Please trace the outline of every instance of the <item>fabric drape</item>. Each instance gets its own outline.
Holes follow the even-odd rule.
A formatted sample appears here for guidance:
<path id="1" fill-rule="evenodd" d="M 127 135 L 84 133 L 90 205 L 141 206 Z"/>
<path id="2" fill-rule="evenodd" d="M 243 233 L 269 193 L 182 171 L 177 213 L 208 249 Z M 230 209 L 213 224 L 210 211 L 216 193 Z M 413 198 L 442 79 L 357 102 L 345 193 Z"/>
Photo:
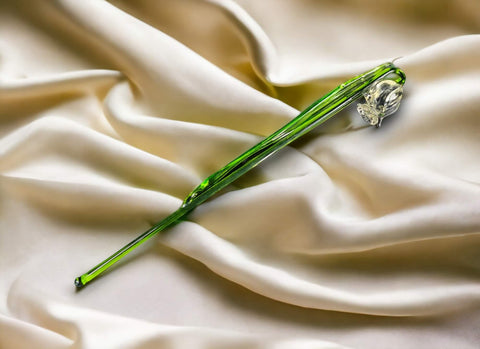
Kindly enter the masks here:
<path id="1" fill-rule="evenodd" d="M 88 0 L 2 1 L 0 8 L 0 348 L 476 348 L 480 342 L 480 5 L 476 0 L 445 1 L 179 0 Z M 265 162 L 193 212 L 188 220 L 158 236 L 115 268 L 81 291 L 76 291 L 72 280 L 176 209 L 187 194 L 207 176 L 296 116 L 304 108 L 340 83 L 379 64 L 393 59 L 407 74 L 404 99 L 398 112 L 384 121 L 380 129 L 366 127 L 353 106 Z"/>

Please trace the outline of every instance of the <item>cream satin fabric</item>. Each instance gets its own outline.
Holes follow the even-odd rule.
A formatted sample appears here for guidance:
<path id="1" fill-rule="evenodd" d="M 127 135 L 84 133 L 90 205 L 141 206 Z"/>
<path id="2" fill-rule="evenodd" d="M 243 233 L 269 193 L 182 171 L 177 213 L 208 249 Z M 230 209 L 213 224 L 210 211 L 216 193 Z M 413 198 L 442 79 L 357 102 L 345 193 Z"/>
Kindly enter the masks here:
<path id="1" fill-rule="evenodd" d="M 3 0 L 0 12 L 0 348 L 478 348 L 480 341 L 480 37 L 480 7 L 479 1 L 433 1 L 193 0 L 135 1 L 65 0 L 49 1 Z M 185 197 L 201 180 L 298 114 L 301 109 L 346 79 L 400 55 L 396 62 L 408 75 L 401 109 L 378 130 L 364 127 L 353 106 L 328 123 L 259 166 L 218 197 L 200 206 L 186 221 L 158 237 L 116 269 L 77 293 L 72 280 L 177 208 Z"/>

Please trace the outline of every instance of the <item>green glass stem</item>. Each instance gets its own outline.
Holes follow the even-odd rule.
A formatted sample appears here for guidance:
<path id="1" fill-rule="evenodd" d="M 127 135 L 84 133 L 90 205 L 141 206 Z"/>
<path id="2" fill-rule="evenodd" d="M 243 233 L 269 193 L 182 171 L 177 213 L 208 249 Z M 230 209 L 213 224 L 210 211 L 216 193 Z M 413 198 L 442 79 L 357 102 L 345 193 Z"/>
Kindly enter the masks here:
<path id="1" fill-rule="evenodd" d="M 220 190 L 228 185 L 267 158 L 314 128 L 323 123 L 357 99 L 361 97 L 364 90 L 375 82 L 385 78 L 390 74 L 392 80 L 402 85 L 405 83 L 405 73 L 391 63 L 386 63 L 355 77 L 343 83 L 315 102 L 303 111 L 299 115 L 284 126 L 207 178 L 186 197 L 182 204 L 177 210 L 84 274 L 75 279 L 75 286 L 80 288 L 93 280 L 137 247 L 161 231 L 178 223 L 195 208 Z"/>

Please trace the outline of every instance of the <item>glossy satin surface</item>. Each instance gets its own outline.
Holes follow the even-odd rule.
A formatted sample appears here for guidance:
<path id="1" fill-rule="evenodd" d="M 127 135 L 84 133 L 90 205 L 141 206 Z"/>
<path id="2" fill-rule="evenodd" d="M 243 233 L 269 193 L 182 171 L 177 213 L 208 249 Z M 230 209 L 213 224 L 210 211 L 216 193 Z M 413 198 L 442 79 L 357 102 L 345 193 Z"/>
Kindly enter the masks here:
<path id="1" fill-rule="evenodd" d="M 371 348 L 476 348 L 479 340 L 480 160 L 480 45 L 477 1 L 251 1 L 140 0 L 130 1 L 1 1 L 0 14 L 0 348 Z M 179 207 L 186 196 L 202 180 L 294 118 L 312 102 L 351 77 L 400 56 L 395 62 L 408 76 L 401 108 L 378 129 L 366 127 L 353 106 L 246 174 L 221 195 L 204 203 L 166 235 L 151 240 L 118 269 L 76 293 L 72 279 Z"/>

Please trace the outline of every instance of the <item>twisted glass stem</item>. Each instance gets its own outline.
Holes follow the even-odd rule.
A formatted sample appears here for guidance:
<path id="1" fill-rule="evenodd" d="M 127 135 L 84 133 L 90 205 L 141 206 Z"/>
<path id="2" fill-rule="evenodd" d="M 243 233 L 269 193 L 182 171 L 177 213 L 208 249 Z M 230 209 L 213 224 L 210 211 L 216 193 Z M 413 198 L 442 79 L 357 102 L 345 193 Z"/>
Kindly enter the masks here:
<path id="1" fill-rule="evenodd" d="M 359 75 L 343 83 L 315 102 L 303 111 L 299 115 L 284 126 L 236 158 L 219 170 L 208 177 L 186 197 L 181 206 L 174 212 L 84 274 L 75 279 L 75 284 L 79 289 L 93 280 L 137 247 L 142 244 L 161 231 L 178 223 L 196 207 L 220 190 L 228 185 L 271 155 L 319 125 L 326 121 L 355 100 L 361 97 L 364 90 L 372 84 L 388 75 L 393 74 L 392 80 L 402 85 L 405 83 L 405 73 L 391 63 L 385 63 L 369 71 Z"/>

